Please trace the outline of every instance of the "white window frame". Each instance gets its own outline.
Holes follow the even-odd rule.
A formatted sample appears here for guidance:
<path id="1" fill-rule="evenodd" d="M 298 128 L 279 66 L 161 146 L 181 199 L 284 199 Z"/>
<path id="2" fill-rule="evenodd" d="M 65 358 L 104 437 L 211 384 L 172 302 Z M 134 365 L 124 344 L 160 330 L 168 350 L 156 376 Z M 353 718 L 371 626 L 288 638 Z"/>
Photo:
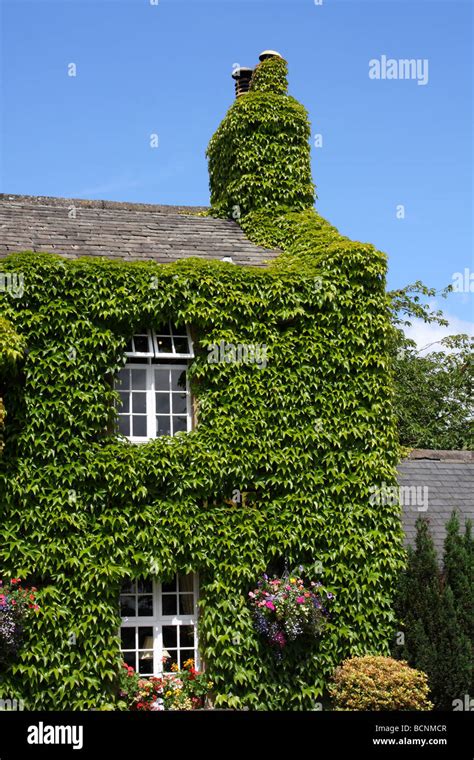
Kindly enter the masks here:
<path id="1" fill-rule="evenodd" d="M 136 369 L 145 370 L 146 374 L 145 391 L 131 388 L 121 390 L 131 393 L 135 390 L 145 394 L 146 408 L 146 436 L 126 435 L 127 439 L 134 443 L 145 443 L 158 437 L 156 430 L 156 397 L 155 380 L 154 369 L 180 370 L 185 373 L 186 384 L 182 391 L 186 396 L 186 411 L 178 416 L 186 416 L 186 432 L 191 432 L 193 421 L 193 411 L 190 387 L 188 376 L 188 363 L 169 363 L 169 360 L 189 360 L 194 358 L 194 349 L 190 331 L 188 326 L 182 328 L 182 335 L 179 334 L 179 327 L 174 332 L 172 322 L 168 321 L 168 333 L 159 333 L 154 329 L 144 330 L 135 334 L 131 339 L 133 348 L 135 348 L 134 340 L 135 336 L 146 336 L 148 341 L 148 351 L 144 352 L 134 351 L 125 351 L 126 358 L 142 359 L 143 362 L 132 361 L 126 362 L 122 369 Z M 173 352 L 159 352 L 158 340 L 161 336 L 170 338 Z M 174 339 L 186 337 L 188 344 L 188 351 L 184 353 L 176 352 Z M 130 405 L 129 413 L 122 413 L 118 407 L 118 417 L 128 417 L 130 421 L 130 430 L 132 433 L 132 420 L 133 412 Z M 165 416 L 169 418 L 173 428 L 172 392 L 169 388 L 170 414 Z M 116 385 L 116 390 L 120 391 L 121 387 Z M 175 435 L 172 428 L 169 435 Z"/>
<path id="2" fill-rule="evenodd" d="M 155 392 L 166 394 L 166 391 L 155 391 L 155 370 L 179 370 L 184 371 L 186 379 L 186 386 L 180 391 L 186 394 L 186 411 L 182 414 L 174 416 L 186 416 L 187 427 L 186 432 L 192 431 L 192 403 L 190 387 L 187 370 L 188 364 L 150 363 L 126 363 L 122 369 L 140 369 L 146 371 L 146 384 L 145 391 L 139 391 L 135 389 L 138 392 L 145 393 L 146 397 L 147 436 L 125 436 L 131 441 L 137 443 L 147 442 L 158 437 L 156 433 L 156 399 Z M 130 411 L 126 414 L 121 414 L 119 409 L 118 416 L 125 416 L 132 417 L 133 413 L 130 405 Z M 172 412 L 171 399 L 173 391 L 169 389 L 168 394 L 170 398 L 170 409 Z M 123 392 L 132 393 L 134 390 L 132 386 L 130 389 L 124 389 Z M 161 416 L 167 416 L 172 418 L 173 414 Z M 119 385 L 116 390 L 120 391 Z M 172 431 L 170 435 L 175 435 Z"/>
<path id="3" fill-rule="evenodd" d="M 178 628 L 182 625 L 193 626 L 193 652 L 192 656 L 195 662 L 195 667 L 199 670 L 200 664 L 198 634 L 197 626 L 198 622 L 198 610 L 199 580 L 198 573 L 193 573 L 193 613 L 189 615 L 180 615 L 178 606 L 176 615 L 162 615 L 162 584 L 160 580 L 153 579 L 153 616 L 140 616 L 122 617 L 119 635 L 123 628 L 151 627 L 153 631 L 153 672 L 149 674 L 143 674 L 142 678 L 163 675 L 163 652 L 167 650 L 163 645 L 163 626 L 173 626 Z M 126 649 L 120 649 L 123 653 L 133 651 L 136 656 L 138 652 L 137 631 L 135 637 L 136 646 L 134 650 Z M 177 652 L 180 660 L 180 638 L 178 629 L 177 634 Z M 186 657 L 182 657 L 181 668 L 188 657 L 188 649 L 186 649 Z M 138 659 L 135 655 L 135 669 L 138 674 Z M 179 587 L 178 592 L 175 596 L 179 596 Z"/>
<path id="4" fill-rule="evenodd" d="M 141 358 L 154 358 L 158 361 L 161 359 L 190 359 L 194 358 L 194 347 L 190 331 L 188 326 L 184 327 L 185 335 L 180 335 L 177 333 L 173 332 L 171 322 L 168 322 L 169 333 L 159 333 L 154 329 L 150 329 L 136 334 L 141 336 L 148 335 L 148 352 L 126 351 L 125 354 L 128 357 Z M 174 337 L 186 337 L 187 337 L 189 351 L 185 352 L 177 352 L 175 348 Z M 170 337 L 172 345 L 172 352 L 160 352 L 158 345 L 158 337 Z"/>

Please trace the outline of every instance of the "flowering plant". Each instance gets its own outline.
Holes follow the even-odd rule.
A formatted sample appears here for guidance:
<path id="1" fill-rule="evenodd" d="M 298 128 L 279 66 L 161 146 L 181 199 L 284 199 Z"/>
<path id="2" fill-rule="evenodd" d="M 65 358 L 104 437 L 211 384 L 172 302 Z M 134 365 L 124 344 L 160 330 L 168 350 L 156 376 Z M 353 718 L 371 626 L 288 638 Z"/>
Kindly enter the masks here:
<path id="1" fill-rule="evenodd" d="M 158 677 L 141 678 L 132 668 L 124 663 L 121 675 L 119 695 L 122 699 L 118 706 L 135 711 L 191 710 L 201 708 L 207 695 L 213 684 L 203 672 L 195 669 L 193 659 L 188 659 L 180 671 L 176 664 L 171 666 L 171 672 Z"/>
<path id="2" fill-rule="evenodd" d="M 20 578 L 14 578 L 7 582 L 0 581 L 0 665 L 5 665 L 16 656 L 22 642 L 24 630 L 24 622 L 31 613 L 40 609 L 35 601 L 36 588 L 22 587 Z"/>
<path id="3" fill-rule="evenodd" d="M 257 586 L 249 595 L 254 615 L 254 624 L 257 631 L 266 637 L 275 650 L 276 656 L 280 658 L 287 643 L 304 634 L 316 636 L 322 631 L 329 615 L 329 606 L 334 597 L 332 593 L 326 590 L 320 582 L 312 581 L 305 583 L 299 574 L 294 573 L 280 577 L 269 578 L 265 573 Z M 300 575 L 304 569 L 301 565 L 298 569 Z"/>

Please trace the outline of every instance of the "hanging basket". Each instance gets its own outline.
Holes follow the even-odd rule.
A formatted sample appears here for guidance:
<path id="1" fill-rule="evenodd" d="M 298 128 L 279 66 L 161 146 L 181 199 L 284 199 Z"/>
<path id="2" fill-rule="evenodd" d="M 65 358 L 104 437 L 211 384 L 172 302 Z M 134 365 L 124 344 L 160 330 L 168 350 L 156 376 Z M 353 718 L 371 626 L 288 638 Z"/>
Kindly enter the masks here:
<path id="1" fill-rule="evenodd" d="M 326 589 L 320 581 L 304 581 L 301 576 L 303 568 L 299 567 L 299 574 L 294 572 L 271 578 L 265 573 L 259 581 L 255 589 L 249 592 L 250 603 L 253 609 L 254 625 L 258 633 L 265 637 L 274 650 L 275 655 L 280 658 L 288 644 L 303 636 L 318 637 L 325 627 L 330 614 L 329 609 L 335 595 Z"/>

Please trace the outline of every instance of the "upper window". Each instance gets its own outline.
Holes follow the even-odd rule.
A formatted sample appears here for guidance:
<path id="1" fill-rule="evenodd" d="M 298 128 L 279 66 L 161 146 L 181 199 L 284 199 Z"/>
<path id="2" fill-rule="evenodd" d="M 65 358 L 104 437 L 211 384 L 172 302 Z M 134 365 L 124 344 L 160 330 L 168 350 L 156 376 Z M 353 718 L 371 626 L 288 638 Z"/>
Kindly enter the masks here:
<path id="1" fill-rule="evenodd" d="M 126 356 L 130 358 L 145 358 L 151 361 L 155 360 L 182 358 L 193 358 L 194 355 L 192 343 L 188 329 L 184 327 L 179 328 L 170 323 L 166 323 L 155 329 L 149 330 L 145 330 L 134 335 L 129 342 L 126 348 Z"/>
<path id="2" fill-rule="evenodd" d="M 126 352 L 127 362 L 125 366 L 118 374 L 116 387 L 120 395 L 120 403 L 118 409 L 118 421 L 119 431 L 131 440 L 137 442 L 144 442 L 160 436 L 190 431 L 192 426 L 192 409 L 190 389 L 187 377 L 187 360 L 193 357 L 193 349 L 189 331 L 185 328 L 177 328 L 169 323 L 154 330 L 143 330 L 134 335 L 128 343 Z"/>

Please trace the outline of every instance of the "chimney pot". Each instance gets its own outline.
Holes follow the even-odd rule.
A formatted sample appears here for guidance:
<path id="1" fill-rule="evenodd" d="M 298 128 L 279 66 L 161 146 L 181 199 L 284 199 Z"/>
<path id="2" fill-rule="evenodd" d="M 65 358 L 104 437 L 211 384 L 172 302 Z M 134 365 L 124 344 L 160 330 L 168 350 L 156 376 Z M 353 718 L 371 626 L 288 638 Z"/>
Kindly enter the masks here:
<path id="1" fill-rule="evenodd" d="M 232 77 L 235 81 L 235 90 L 237 98 L 243 94 L 247 93 L 249 91 L 250 83 L 251 78 L 253 73 L 253 69 L 246 67 L 241 67 L 232 72 Z"/>
<path id="2" fill-rule="evenodd" d="M 259 56 L 259 60 L 262 61 L 268 58 L 275 57 L 283 58 L 279 52 L 272 50 L 264 50 Z"/>

